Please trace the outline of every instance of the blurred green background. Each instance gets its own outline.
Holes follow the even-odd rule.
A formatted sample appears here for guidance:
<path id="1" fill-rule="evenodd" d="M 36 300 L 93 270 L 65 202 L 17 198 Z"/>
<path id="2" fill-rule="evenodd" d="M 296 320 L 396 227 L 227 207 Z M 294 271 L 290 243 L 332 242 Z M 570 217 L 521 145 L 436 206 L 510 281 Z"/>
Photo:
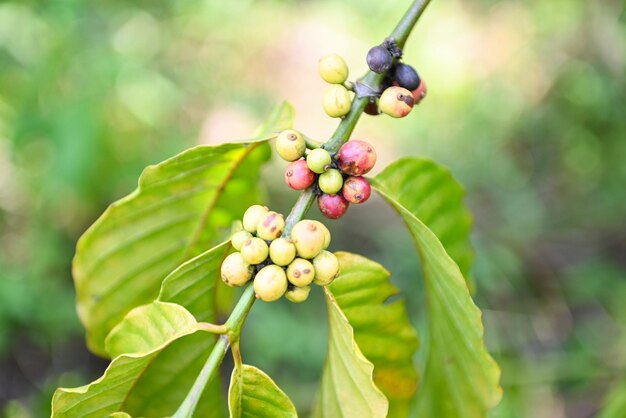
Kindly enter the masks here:
<path id="1" fill-rule="evenodd" d="M 0 3 L 0 412 L 9 417 L 48 417 L 51 392 L 58 385 L 81 385 L 100 375 L 107 363 L 90 355 L 84 347 L 83 332 L 76 315 L 70 268 L 76 240 L 110 203 L 131 191 L 142 168 L 195 144 L 246 138 L 275 103 L 287 99 L 297 108 L 296 127 L 314 138 L 327 139 L 336 125 L 321 110 L 323 83 L 317 74 L 317 59 L 330 52 L 345 56 L 353 78 L 365 72 L 366 49 L 383 39 L 409 4 L 409 0 L 238 1 L 134 1 L 24 0 Z M 475 220 L 477 302 L 483 310 L 488 347 L 501 365 L 505 396 L 492 417 L 590 417 L 597 413 L 626 370 L 626 13 L 621 0 L 483 0 L 472 2 L 434 0 L 411 37 L 404 54 L 429 84 L 428 98 L 405 120 L 364 116 L 353 136 L 374 143 L 379 155 L 378 171 L 395 158 L 408 155 L 428 156 L 449 167 L 464 186 Z M 246 360 L 268 372 L 304 412 L 310 406 L 325 353 L 326 332 L 324 306 L 319 292 L 307 305 L 259 304 L 253 309 L 242 344 Z M 382 201 L 374 200 L 330 224 L 335 239 L 332 248 L 360 252 L 386 265 L 407 297 L 414 324 L 423 329 L 423 301 L 413 248 L 404 228 Z M 275 160 L 266 169 L 271 207 L 286 212 L 298 195 L 280 184 L 284 163 Z M 611 396 L 619 403 L 622 391 Z"/>

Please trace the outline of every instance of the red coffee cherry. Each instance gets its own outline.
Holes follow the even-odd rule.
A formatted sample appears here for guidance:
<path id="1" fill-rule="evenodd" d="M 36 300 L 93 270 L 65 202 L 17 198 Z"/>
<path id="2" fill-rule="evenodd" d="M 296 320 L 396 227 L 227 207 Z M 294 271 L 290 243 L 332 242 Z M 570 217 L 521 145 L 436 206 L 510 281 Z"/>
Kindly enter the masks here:
<path id="1" fill-rule="evenodd" d="M 426 95 L 427 93 L 427 88 L 425 83 L 422 79 L 418 88 L 412 91 L 412 94 L 414 99 L 415 105 L 419 104 Z"/>
<path id="2" fill-rule="evenodd" d="M 340 194 L 333 195 L 323 194 L 318 197 L 318 206 L 322 214 L 326 217 L 330 219 L 337 219 L 344 215 L 348 208 L 349 204 L 347 200 Z"/>
<path id="3" fill-rule="evenodd" d="M 284 177 L 285 183 L 291 188 L 295 190 L 303 190 L 311 186 L 315 180 L 315 174 L 308 168 L 306 160 L 299 160 L 294 162 L 293 162 L 287 166 Z"/>
<path id="4" fill-rule="evenodd" d="M 352 176 L 347 178 L 344 182 L 342 192 L 343 196 L 348 202 L 357 204 L 362 203 L 368 200 L 371 194 L 371 187 L 368 181 L 364 178 L 359 176 L 359 177 Z"/>
<path id="5" fill-rule="evenodd" d="M 372 169 L 376 162 L 376 153 L 371 145 L 363 141 L 357 140 L 350 140 L 342 146 L 337 156 L 340 168 L 343 173 L 354 176 L 360 176 L 365 174 Z"/>

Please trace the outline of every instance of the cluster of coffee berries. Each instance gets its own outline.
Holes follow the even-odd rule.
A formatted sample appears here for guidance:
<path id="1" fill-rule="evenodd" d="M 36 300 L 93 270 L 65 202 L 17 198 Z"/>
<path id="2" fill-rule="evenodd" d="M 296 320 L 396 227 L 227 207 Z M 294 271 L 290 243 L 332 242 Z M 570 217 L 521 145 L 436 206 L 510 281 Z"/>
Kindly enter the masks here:
<path id="1" fill-rule="evenodd" d="M 320 59 L 319 64 L 319 73 L 323 80 L 331 84 L 324 92 L 323 101 L 323 107 L 325 112 L 331 117 L 343 117 L 348 113 L 351 107 L 352 100 L 348 89 L 344 84 L 347 80 L 349 72 L 348 67 L 343 58 L 336 54 L 330 54 Z"/>
<path id="2" fill-rule="evenodd" d="M 232 235 L 231 242 L 236 251 L 225 258 L 221 266 L 221 278 L 229 286 L 242 286 L 252 280 L 257 298 L 266 301 L 275 301 L 283 295 L 292 302 L 302 302 L 308 298 L 311 283 L 325 286 L 331 283 L 339 273 L 339 264 L 336 256 L 327 250 L 331 239 L 330 232 L 321 222 L 313 220 L 303 220 L 294 225 L 289 238 L 281 237 L 285 227 L 285 221 L 282 215 L 263 206 L 253 205 L 245 211 L 243 218 L 243 230 Z"/>
<path id="3" fill-rule="evenodd" d="M 302 134 L 295 130 L 290 129 L 281 132 L 278 136 L 276 142 L 276 149 L 281 158 L 290 162 L 285 171 L 284 178 L 286 185 L 295 190 L 303 190 L 313 186 L 318 195 L 318 206 L 323 215 L 331 219 L 336 219 L 342 216 L 347 210 L 350 203 L 358 204 L 367 201 L 371 193 L 370 183 L 362 176 L 372 169 L 376 161 L 376 153 L 371 145 L 363 141 L 353 140 L 346 142 L 334 157 L 326 150 L 322 148 L 306 149 L 306 144 Z"/>
<path id="4" fill-rule="evenodd" d="M 397 118 L 404 117 L 410 113 L 414 105 L 418 104 L 426 95 L 426 85 L 412 66 L 399 62 L 402 52 L 393 41 L 388 39 L 381 44 L 370 49 L 367 55 L 367 65 L 373 71 L 380 74 L 387 73 L 384 83 L 385 88 L 377 102 L 373 96 L 365 110 L 366 114 L 379 115 L 379 110 L 388 115 Z"/>

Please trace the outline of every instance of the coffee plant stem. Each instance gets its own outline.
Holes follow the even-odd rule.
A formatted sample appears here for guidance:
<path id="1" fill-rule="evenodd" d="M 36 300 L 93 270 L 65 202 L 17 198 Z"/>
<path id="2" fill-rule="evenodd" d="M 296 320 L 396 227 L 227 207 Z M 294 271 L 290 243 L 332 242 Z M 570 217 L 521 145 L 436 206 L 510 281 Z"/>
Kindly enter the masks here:
<path id="1" fill-rule="evenodd" d="M 208 359 L 187 396 L 172 418 L 191 418 L 202 393 L 207 384 L 216 373 L 230 345 L 236 344 L 238 348 L 240 334 L 244 321 L 256 298 L 252 284 L 249 284 L 242 295 L 226 323 L 226 335 L 220 335 Z M 357 96 L 353 101 L 349 112 L 341 121 L 329 141 L 322 146 L 332 154 L 336 154 L 344 143 L 348 141 L 370 98 Z M 415 0 L 398 24 L 390 36 L 400 48 L 402 48 L 414 26 L 431 0 Z M 304 217 L 316 197 L 313 189 L 309 188 L 301 193 L 285 221 L 285 227 L 282 236 L 289 236 L 294 225 Z M 374 91 L 379 91 L 383 80 L 386 74 L 379 74 L 369 71 L 358 81 Z M 237 364 L 241 363 L 240 351 L 237 349 L 235 354 Z"/>

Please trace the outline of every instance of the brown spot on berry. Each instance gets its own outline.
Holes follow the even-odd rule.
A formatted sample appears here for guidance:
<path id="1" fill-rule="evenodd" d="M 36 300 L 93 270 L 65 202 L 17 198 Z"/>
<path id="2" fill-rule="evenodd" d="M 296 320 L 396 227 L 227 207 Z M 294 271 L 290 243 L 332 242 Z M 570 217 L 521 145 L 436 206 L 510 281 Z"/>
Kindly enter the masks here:
<path id="1" fill-rule="evenodd" d="M 304 269 L 303 272 L 304 274 L 308 274 L 312 271 L 309 269 Z"/>
<path id="2" fill-rule="evenodd" d="M 301 276 L 301 272 L 298 270 L 294 270 L 293 272 L 293 276 L 297 278 L 299 278 Z"/>

